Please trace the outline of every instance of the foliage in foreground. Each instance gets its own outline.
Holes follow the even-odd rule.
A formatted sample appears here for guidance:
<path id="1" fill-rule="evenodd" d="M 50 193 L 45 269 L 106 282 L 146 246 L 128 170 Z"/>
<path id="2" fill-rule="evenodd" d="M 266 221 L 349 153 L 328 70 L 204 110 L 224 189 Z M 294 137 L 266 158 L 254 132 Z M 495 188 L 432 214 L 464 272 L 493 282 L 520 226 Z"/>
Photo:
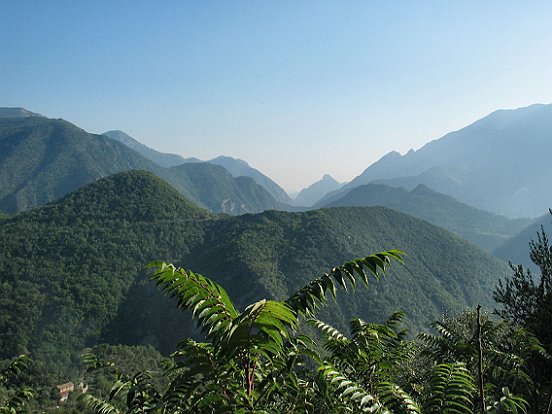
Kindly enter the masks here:
<path id="1" fill-rule="evenodd" d="M 15 358 L 5 367 L 0 370 L 0 414 L 13 414 L 21 412 L 25 409 L 27 404 L 35 395 L 35 393 L 31 388 L 18 384 L 18 378 L 22 370 L 26 369 L 29 361 L 27 357 L 23 355 Z"/>
<path id="2" fill-rule="evenodd" d="M 423 359 L 423 367 L 414 365 L 423 358 L 415 341 L 407 339 L 406 331 L 401 328 L 403 313 L 395 313 L 385 324 L 370 324 L 356 318 L 350 323 L 350 339 L 331 326 L 313 318 L 317 308 L 327 300 L 328 291 L 335 298 L 338 289 L 352 290 L 359 279 L 367 286 L 384 274 L 392 260 L 402 262 L 402 251 L 387 251 L 348 262 L 315 279 L 284 301 L 260 300 L 248 306 L 240 313 L 222 287 L 204 276 L 164 263 L 156 263 L 157 270 L 152 279 L 168 294 L 176 299 L 179 308 L 190 311 L 209 342 L 200 343 L 189 339 L 182 342 L 179 349 L 164 364 L 161 381 L 148 371 L 131 376 L 119 375 L 108 399 L 85 395 L 86 403 L 98 413 L 330 413 L 362 412 L 383 413 L 474 413 L 476 405 L 476 383 L 468 361 L 461 358 L 441 362 L 430 358 Z M 486 401 L 487 412 L 527 412 L 526 402 L 503 387 L 499 399 Z M 300 334 L 300 322 L 306 320 L 324 336 L 323 351 L 311 338 Z M 93 358 L 88 358 L 93 366 L 100 363 Z"/>
<path id="3" fill-rule="evenodd" d="M 541 352 L 532 355 L 528 362 L 528 366 L 536 385 L 531 390 L 529 399 L 533 408 L 539 412 L 552 413 L 552 330 L 549 325 L 552 318 L 552 247 L 542 226 L 540 231 L 537 235 L 537 239 L 530 242 L 530 258 L 540 271 L 540 275 L 535 275 L 529 270 L 519 266 L 510 265 L 513 271 L 513 276 L 500 282 L 494 293 L 494 299 L 504 307 L 496 312 L 512 325 L 525 328 L 534 333 L 535 337 L 542 345 Z"/>

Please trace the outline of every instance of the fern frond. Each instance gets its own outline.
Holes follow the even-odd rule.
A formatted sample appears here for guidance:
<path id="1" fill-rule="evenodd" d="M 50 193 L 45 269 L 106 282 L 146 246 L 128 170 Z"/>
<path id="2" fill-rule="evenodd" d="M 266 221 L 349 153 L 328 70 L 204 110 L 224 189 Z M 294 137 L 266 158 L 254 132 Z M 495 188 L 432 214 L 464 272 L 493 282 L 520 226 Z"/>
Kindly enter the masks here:
<path id="1" fill-rule="evenodd" d="M 157 267 L 157 271 L 151 277 L 162 290 L 170 296 L 177 298 L 177 306 L 182 309 L 190 310 L 205 334 L 216 342 L 226 335 L 229 324 L 239 315 L 226 291 L 218 284 L 203 276 L 163 262 L 150 263 L 149 267 Z"/>
<path id="2" fill-rule="evenodd" d="M 423 412 L 429 414 L 473 414 L 472 397 L 475 391 L 473 379 L 463 364 L 455 363 L 437 365 L 433 368 L 428 381 L 430 395 L 428 395 L 423 406 Z"/>
<path id="3" fill-rule="evenodd" d="M 387 407 L 395 414 L 421 414 L 421 410 L 417 402 L 405 391 L 397 385 L 389 382 L 381 382 L 376 385 L 378 396 L 383 403 Z"/>
<path id="4" fill-rule="evenodd" d="M 499 401 L 494 401 L 491 405 L 487 407 L 486 412 L 490 414 L 510 414 L 508 413 L 517 414 L 526 414 L 529 407 L 528 403 L 522 398 L 513 394 L 511 394 L 508 388 L 504 387 L 502 390 L 502 396 Z"/>
<path id="5" fill-rule="evenodd" d="M 28 356 L 24 355 L 20 355 L 17 357 L 13 358 L 8 366 L 0 371 L 0 383 L 6 385 L 11 381 L 13 381 L 22 370 L 27 368 L 30 361 Z"/>
<path id="6" fill-rule="evenodd" d="M 334 338 L 340 340 L 347 340 L 348 338 L 337 329 L 330 325 L 324 322 L 314 318 L 310 318 L 308 322 L 314 326 L 324 334 L 328 337 Z"/>
<path id="7" fill-rule="evenodd" d="M 87 407 L 88 407 L 98 414 L 122 414 L 122 412 L 110 403 L 94 396 L 90 394 L 85 394 L 83 397 L 83 401 Z"/>
<path id="8" fill-rule="evenodd" d="M 28 411 L 24 411 L 25 405 L 31 401 L 35 396 L 35 391 L 28 387 L 24 387 L 16 390 L 14 394 L 10 396 L 7 400 L 3 402 L 0 408 L 0 413 L 12 414 L 13 413 L 22 413 Z"/>
<path id="9" fill-rule="evenodd" d="M 377 280 L 384 274 L 393 259 L 403 264 L 403 258 L 404 252 L 397 250 L 389 250 L 351 261 L 334 268 L 328 273 L 312 281 L 291 296 L 285 301 L 297 312 L 311 316 L 320 304 L 324 304 L 327 300 L 326 296 L 329 291 L 335 299 L 337 291 L 337 285 L 346 290 L 355 288 L 357 276 L 368 287 L 370 283 L 370 276 Z"/>
<path id="10" fill-rule="evenodd" d="M 25 405 L 31 401 L 35 396 L 35 391 L 29 387 L 24 387 L 16 383 L 21 372 L 28 367 L 30 360 L 26 355 L 21 355 L 11 360 L 10 364 L 0 371 L 0 412 L 12 414 L 13 413 L 28 412 L 24 410 Z M 15 389 L 7 393 L 7 396 L 2 393 L 4 388 L 9 389 L 13 387 Z"/>
<path id="11" fill-rule="evenodd" d="M 289 330 L 295 331 L 298 322 L 296 313 L 287 303 L 264 299 L 250 305 L 236 318 L 230 323 L 224 347 L 226 355 L 232 355 L 236 353 L 238 349 L 245 349 L 262 353 L 268 356 L 270 354 L 275 355 L 281 353 L 284 345 L 284 341 L 290 338 Z"/>
<path id="12" fill-rule="evenodd" d="M 388 412 L 375 396 L 366 391 L 364 388 L 341 372 L 331 363 L 326 362 L 319 368 L 319 372 L 322 376 L 334 389 L 333 398 L 337 397 L 344 402 L 356 407 L 362 412 L 381 413 Z"/>
<path id="13" fill-rule="evenodd" d="M 458 361 L 465 361 L 476 356 L 477 350 L 475 346 L 475 342 L 466 339 L 452 329 L 444 322 L 437 321 L 431 324 L 432 328 L 437 332 L 437 336 L 423 332 L 418 334 L 417 338 L 426 344 L 421 354 L 429 357 L 438 363 L 450 363 Z"/>
<path id="14" fill-rule="evenodd" d="M 400 323 L 402 323 L 403 319 L 406 317 L 406 313 L 402 311 L 395 311 L 389 318 L 385 324 L 387 326 L 392 329 L 396 329 Z"/>

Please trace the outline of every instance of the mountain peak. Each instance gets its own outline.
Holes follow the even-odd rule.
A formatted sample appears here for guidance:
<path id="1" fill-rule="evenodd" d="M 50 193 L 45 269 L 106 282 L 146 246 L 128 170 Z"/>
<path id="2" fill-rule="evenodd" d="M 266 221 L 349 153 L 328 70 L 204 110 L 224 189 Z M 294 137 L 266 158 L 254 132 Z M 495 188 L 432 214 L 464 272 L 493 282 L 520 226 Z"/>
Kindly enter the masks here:
<path id="1" fill-rule="evenodd" d="M 48 208 L 56 208 L 62 211 L 89 211 L 95 214 L 108 214 L 112 217 L 126 218 L 135 220 L 150 221 L 174 218 L 176 214 L 180 217 L 189 216 L 209 216 L 210 213 L 194 205 L 180 194 L 177 190 L 149 171 L 139 170 L 128 170 L 111 175 L 84 186 L 51 204 Z"/>
<path id="2" fill-rule="evenodd" d="M 134 140 L 132 137 L 123 131 L 121 130 L 112 130 L 102 133 L 102 135 L 112 136 L 116 136 L 128 138 Z"/>
<path id="3" fill-rule="evenodd" d="M 420 184 L 418 184 L 411 192 L 415 194 L 436 194 L 436 192 L 426 185 L 422 183 Z"/>
<path id="4" fill-rule="evenodd" d="M 321 180 L 319 181 L 324 182 L 329 182 L 339 184 L 339 182 L 332 177 L 332 176 L 328 174 L 324 174 Z"/>
<path id="5" fill-rule="evenodd" d="M 228 156 L 221 155 L 206 162 L 208 162 L 214 164 L 225 166 L 225 164 L 228 165 L 233 164 L 237 164 L 243 167 L 250 167 L 250 165 L 244 160 Z"/>
<path id="6" fill-rule="evenodd" d="M 109 136 L 108 137 L 119 141 L 123 143 L 128 146 L 130 145 L 127 145 L 131 143 L 135 143 L 139 142 L 137 141 L 129 135 L 124 132 L 125 131 L 117 130 L 111 130 L 103 133 L 101 134 L 107 136 Z"/>
<path id="7" fill-rule="evenodd" d="M 341 184 L 328 174 L 324 174 L 322 178 L 318 181 L 312 184 L 308 187 L 300 191 L 295 200 L 296 205 L 308 206 L 312 206 L 324 196 L 330 192 L 334 191 L 341 187 Z"/>
<path id="8" fill-rule="evenodd" d="M 390 151 L 390 152 L 384 155 L 381 159 L 382 160 L 384 160 L 397 159 L 402 157 L 400 153 L 397 151 Z"/>
<path id="9" fill-rule="evenodd" d="M 266 189 L 277 201 L 288 204 L 293 203 L 284 189 L 271 179 L 256 169 L 250 166 L 246 161 L 228 156 L 219 156 L 206 162 L 208 163 L 224 167 L 234 178 L 243 176 L 252 178 L 255 182 Z"/>

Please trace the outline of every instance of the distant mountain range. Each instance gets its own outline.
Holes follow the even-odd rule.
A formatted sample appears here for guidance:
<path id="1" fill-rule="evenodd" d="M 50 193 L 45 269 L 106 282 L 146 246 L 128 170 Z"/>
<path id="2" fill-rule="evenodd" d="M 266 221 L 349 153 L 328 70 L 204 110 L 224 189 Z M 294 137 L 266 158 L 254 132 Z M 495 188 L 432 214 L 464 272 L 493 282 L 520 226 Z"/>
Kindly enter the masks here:
<path id="1" fill-rule="evenodd" d="M 550 181 L 552 167 L 552 105 L 533 105 L 515 110 L 500 110 L 458 131 L 452 132 L 437 140 L 430 142 L 417 151 L 412 150 L 403 156 L 396 152 L 391 152 L 370 166 L 361 174 L 337 192 L 326 195 L 319 204 L 326 204 L 338 198 L 351 188 L 370 183 L 379 183 L 411 190 L 422 183 L 434 190 L 454 197 L 460 201 L 478 208 L 513 218 L 541 216 L 552 203 Z"/>
<path id="2" fill-rule="evenodd" d="M 135 150 L 135 155 L 122 154 L 120 148 L 115 151 L 122 159 L 106 161 L 111 157 L 102 150 L 81 147 L 81 156 L 72 157 L 69 150 L 53 151 L 56 140 L 49 140 L 49 148 L 32 147 L 32 155 L 16 165 L 6 158 L 6 152 L 14 153 L 14 140 L 10 144 L 1 141 L 0 170 L 9 164 L 16 168 L 10 172 L 0 171 L 0 183 L 5 185 L 0 192 L 0 208 L 11 212 L 31 207 L 56 198 L 93 179 L 126 169 L 137 168 L 152 171 L 175 186 L 186 196 L 204 206 L 218 205 L 214 211 L 224 211 L 225 205 L 237 206 L 231 213 L 252 212 L 273 208 L 290 210 L 290 204 L 323 206 L 337 200 L 353 188 L 364 184 L 377 183 L 411 190 L 422 184 L 437 192 L 452 196 L 459 201 L 477 208 L 512 218 L 540 216 L 552 203 L 548 179 L 552 173 L 552 105 L 534 105 L 514 110 L 500 110 L 460 130 L 447 135 L 403 156 L 395 152 L 391 152 L 367 168 L 361 175 L 342 187 L 328 176 L 301 192 L 294 202 L 274 181 L 248 165 L 245 161 L 228 157 L 218 157 L 208 162 L 223 166 L 235 178 L 242 176 L 251 178 L 275 199 L 264 204 L 242 199 L 202 200 L 176 181 L 144 162 L 153 160 L 159 166 L 171 167 L 199 160 L 172 154 L 164 154 L 147 147 L 120 131 L 109 131 L 105 134 Z M 0 139 L 4 141 L 9 128 L 15 128 L 13 122 L 34 122 L 36 126 L 47 119 L 22 108 L 0 108 Z M 86 168 L 77 174 L 63 174 L 58 177 L 41 173 L 45 166 L 55 161 L 62 170 L 69 164 L 81 164 Z M 268 200 L 264 195 L 256 194 L 259 200 Z M 135 158 L 136 152 L 144 158 L 139 160 Z M 36 131 L 33 136 L 36 144 L 38 135 Z M 99 157 L 94 150 L 105 153 Z M 38 159 L 47 152 L 49 157 Z M 62 119 L 49 121 L 62 123 Z M 89 174 L 90 169 L 97 171 Z"/>
<path id="3" fill-rule="evenodd" d="M 206 208 L 213 212 L 222 212 L 234 215 L 259 212 L 270 209 L 283 210 L 289 208 L 278 202 L 261 186 L 256 183 L 252 178 L 243 176 L 233 177 L 224 167 L 205 162 L 199 163 L 188 163 L 169 168 L 164 174 L 158 175 L 187 197 L 197 202 L 201 206 Z"/>
<path id="4" fill-rule="evenodd" d="M 284 189 L 259 171 L 249 166 L 247 162 L 243 160 L 225 156 L 220 156 L 206 162 L 222 166 L 234 177 L 250 177 L 258 184 L 270 193 L 277 201 L 288 204 L 293 204 L 293 200 L 288 196 Z M 176 154 L 161 153 L 139 142 L 135 139 L 122 131 L 117 130 L 113 131 L 108 131 L 103 134 L 124 144 L 151 160 L 162 166 L 167 167 L 176 166 L 184 163 L 201 162 L 201 160 L 194 158 L 185 158 Z"/>
<path id="5" fill-rule="evenodd" d="M 313 205 L 318 201 L 325 195 L 330 192 L 337 190 L 343 186 L 328 174 L 325 174 L 322 179 L 312 184 L 308 187 L 300 191 L 294 200 L 296 205 L 309 207 Z"/>
<path id="6" fill-rule="evenodd" d="M 511 273 L 505 264 L 448 232 L 426 222 L 383 207 L 344 207 L 296 213 L 272 211 L 235 217 L 214 215 L 193 205 L 162 180 L 145 171 L 126 171 L 98 180 L 55 202 L 0 221 L 0 333 L 0 360 L 28 352 L 34 358 L 36 371 L 48 376 L 48 384 L 76 375 L 81 350 L 102 341 L 113 343 L 150 344 L 166 353 L 172 351 L 178 340 L 194 332 L 187 315 L 183 314 L 148 281 L 143 265 L 157 259 L 171 261 L 211 277 L 225 287 L 241 309 L 249 302 L 264 297 L 283 299 L 314 277 L 349 259 L 390 248 L 405 249 L 408 255 L 404 266 L 394 264 L 385 279 L 350 295 L 340 294 L 336 303 L 331 303 L 319 313 L 321 318 L 341 328 L 345 327 L 350 317 L 357 316 L 369 321 L 382 321 L 398 308 L 407 311 L 409 327 L 424 327 L 447 310 L 457 310 L 480 303 L 490 309 L 493 305 L 490 294 L 498 280 Z"/>
<path id="7" fill-rule="evenodd" d="M 493 252 L 495 256 L 504 260 L 509 261 L 516 265 L 520 264 L 533 271 L 537 271 L 537 268 L 531 260 L 529 255 L 530 251 L 529 242 L 532 240 L 537 241 L 537 234 L 541 232 L 541 225 L 544 230 L 549 240 L 552 240 L 552 215 L 547 214 L 535 220 L 513 237 L 506 241 L 496 248 L 495 248 Z"/>
<path id="8" fill-rule="evenodd" d="M 164 168 L 124 145 L 104 135 L 91 134 L 66 121 L 33 116 L 0 118 L 0 210 L 15 212 L 25 210 L 47 203 L 98 179 L 118 172 L 133 169 L 148 170 L 172 185 L 189 199 L 216 212 L 235 214 L 258 212 L 268 209 L 283 209 L 287 207 L 277 201 L 263 188 L 248 177 L 235 178 L 222 167 L 205 163 L 184 164 L 169 168 Z"/>
<path id="9" fill-rule="evenodd" d="M 285 190 L 268 177 L 263 174 L 259 171 L 249 166 L 247 162 L 243 160 L 225 156 L 220 156 L 207 161 L 209 163 L 221 166 L 228 170 L 233 177 L 238 177 L 243 176 L 252 178 L 255 182 L 267 190 L 277 201 L 288 204 L 294 204 L 293 200 L 288 195 Z"/>
<path id="10" fill-rule="evenodd" d="M 526 108 L 495 112 L 467 127 L 447 135 L 403 156 L 393 151 L 370 166 L 357 178 L 342 187 L 329 174 L 299 193 L 294 203 L 305 207 L 290 207 L 292 201 L 280 186 L 242 160 L 222 156 L 206 162 L 173 154 L 163 154 L 146 146 L 121 131 L 109 131 L 102 135 L 91 134 L 66 121 L 50 119 L 22 108 L 0 108 L 0 210 L 10 213 L 25 210 L 56 200 L 64 195 L 98 179 L 124 170 L 139 169 L 150 171 L 170 184 L 191 201 L 214 212 L 223 212 L 235 215 L 274 209 L 285 211 L 347 205 L 385 205 L 443 227 L 489 251 L 495 251 L 529 223 L 528 219 L 512 220 L 482 210 L 500 211 L 510 217 L 541 215 L 552 203 L 547 180 L 552 170 L 549 160 L 552 149 L 552 105 L 534 105 Z"/>
<path id="11" fill-rule="evenodd" d="M 391 187 L 380 184 L 368 184 L 352 188 L 340 198 L 325 204 L 318 203 L 313 208 L 345 206 L 373 206 L 380 205 L 406 213 L 444 228 L 477 245 L 486 250 L 491 251 L 504 242 L 515 235 L 532 221 L 528 219 L 510 219 L 472 207 L 458 201 L 452 197 L 436 192 L 422 184 L 410 191 L 400 188 Z"/>

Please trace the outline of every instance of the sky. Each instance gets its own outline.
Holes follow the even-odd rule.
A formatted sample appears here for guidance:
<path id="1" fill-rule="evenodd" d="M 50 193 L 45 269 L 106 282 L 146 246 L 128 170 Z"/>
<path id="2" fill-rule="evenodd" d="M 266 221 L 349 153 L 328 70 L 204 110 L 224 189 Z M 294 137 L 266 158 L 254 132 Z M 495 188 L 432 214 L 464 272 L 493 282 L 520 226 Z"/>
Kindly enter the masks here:
<path id="1" fill-rule="evenodd" d="M 52 118 L 63 118 L 94 134 L 119 128 L 153 149 L 207 160 L 222 154 L 243 159 L 289 191 L 298 191 L 328 173 L 341 182 L 349 181 L 390 150 L 404 153 L 469 124 L 495 110 L 552 102 L 552 1 L 295 1 L 113 1 L 1 0 L 0 5 L 0 106 L 25 108 Z"/>

